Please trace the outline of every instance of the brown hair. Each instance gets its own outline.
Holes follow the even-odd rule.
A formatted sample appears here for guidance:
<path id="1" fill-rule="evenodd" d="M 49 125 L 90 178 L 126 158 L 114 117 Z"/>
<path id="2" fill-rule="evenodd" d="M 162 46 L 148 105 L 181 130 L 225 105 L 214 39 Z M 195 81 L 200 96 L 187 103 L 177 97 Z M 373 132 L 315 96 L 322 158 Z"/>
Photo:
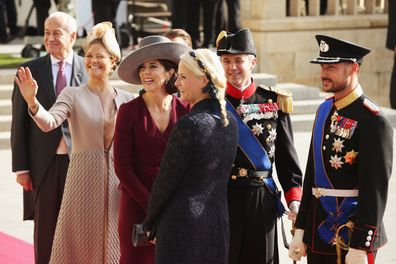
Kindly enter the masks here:
<path id="1" fill-rule="evenodd" d="M 165 34 L 164 36 L 171 40 L 171 41 L 176 38 L 179 37 L 182 39 L 183 39 L 184 43 L 188 45 L 191 49 L 192 45 L 192 40 L 190 35 L 184 30 L 179 28 L 174 28 L 176 29 L 172 29 L 166 33 Z"/>

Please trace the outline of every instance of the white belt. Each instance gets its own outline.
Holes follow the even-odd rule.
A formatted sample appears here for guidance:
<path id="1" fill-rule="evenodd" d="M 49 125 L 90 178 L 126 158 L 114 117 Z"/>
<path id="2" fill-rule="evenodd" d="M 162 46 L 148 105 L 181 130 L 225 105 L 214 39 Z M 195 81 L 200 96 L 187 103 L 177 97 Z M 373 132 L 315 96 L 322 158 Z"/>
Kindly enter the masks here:
<path id="1" fill-rule="evenodd" d="M 357 197 L 359 192 L 358 191 L 357 189 L 328 189 L 316 187 L 312 187 L 312 194 L 317 198 L 319 198 L 323 196 L 338 197 Z"/>

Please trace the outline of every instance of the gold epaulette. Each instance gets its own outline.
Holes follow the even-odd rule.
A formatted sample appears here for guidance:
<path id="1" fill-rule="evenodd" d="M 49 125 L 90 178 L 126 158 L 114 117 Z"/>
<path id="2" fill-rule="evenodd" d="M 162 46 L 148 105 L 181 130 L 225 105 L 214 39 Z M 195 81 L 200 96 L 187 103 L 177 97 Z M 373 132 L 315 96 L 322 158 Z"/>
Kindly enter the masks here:
<path id="1" fill-rule="evenodd" d="M 259 86 L 259 87 L 265 90 L 271 91 L 276 93 L 277 95 L 277 103 L 280 110 L 285 113 L 291 114 L 293 111 L 292 93 L 288 91 L 262 85 Z"/>

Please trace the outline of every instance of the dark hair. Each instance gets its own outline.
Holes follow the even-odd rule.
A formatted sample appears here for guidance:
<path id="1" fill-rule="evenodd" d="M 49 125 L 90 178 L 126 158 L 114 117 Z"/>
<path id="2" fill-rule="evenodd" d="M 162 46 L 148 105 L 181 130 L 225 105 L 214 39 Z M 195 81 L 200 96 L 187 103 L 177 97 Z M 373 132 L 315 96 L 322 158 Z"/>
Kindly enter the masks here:
<path id="1" fill-rule="evenodd" d="M 164 67 L 166 71 L 170 71 L 172 68 L 175 72 L 167 82 L 165 85 L 165 89 L 168 94 L 173 94 L 177 92 L 178 90 L 176 86 L 175 87 L 175 83 L 177 79 L 177 74 L 178 66 L 173 62 L 169 60 L 163 59 L 159 59 L 160 64 Z"/>

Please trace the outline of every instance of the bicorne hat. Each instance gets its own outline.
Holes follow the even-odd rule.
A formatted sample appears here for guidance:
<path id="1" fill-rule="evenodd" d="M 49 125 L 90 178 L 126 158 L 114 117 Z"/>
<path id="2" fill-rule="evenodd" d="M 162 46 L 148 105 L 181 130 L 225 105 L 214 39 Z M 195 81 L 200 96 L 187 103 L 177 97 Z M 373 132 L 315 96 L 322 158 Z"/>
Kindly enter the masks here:
<path id="1" fill-rule="evenodd" d="M 256 56 L 256 51 L 253 39 L 251 32 L 248 28 L 244 28 L 239 30 L 234 34 L 227 33 L 226 31 L 222 31 L 218 36 L 216 41 L 217 53 L 220 56 L 226 54 L 251 54 Z"/>
<path id="2" fill-rule="evenodd" d="M 356 63 L 361 64 L 364 56 L 368 54 L 371 50 L 367 48 L 358 45 L 351 42 L 346 41 L 323 35 L 316 35 L 315 37 L 318 43 L 320 52 L 318 58 L 312 60 L 311 63 L 320 64 L 331 64 L 351 61 Z"/>
<path id="3" fill-rule="evenodd" d="M 161 59 L 168 60 L 173 62 L 177 65 L 180 59 L 180 56 L 191 49 L 185 44 L 181 43 L 171 42 L 168 38 L 161 36 L 157 35 L 153 35 L 142 38 L 137 49 L 130 53 L 121 63 L 118 69 L 118 74 L 121 80 L 133 84 L 142 84 L 139 75 L 139 66 L 145 62 L 149 60 L 157 60 Z"/>

